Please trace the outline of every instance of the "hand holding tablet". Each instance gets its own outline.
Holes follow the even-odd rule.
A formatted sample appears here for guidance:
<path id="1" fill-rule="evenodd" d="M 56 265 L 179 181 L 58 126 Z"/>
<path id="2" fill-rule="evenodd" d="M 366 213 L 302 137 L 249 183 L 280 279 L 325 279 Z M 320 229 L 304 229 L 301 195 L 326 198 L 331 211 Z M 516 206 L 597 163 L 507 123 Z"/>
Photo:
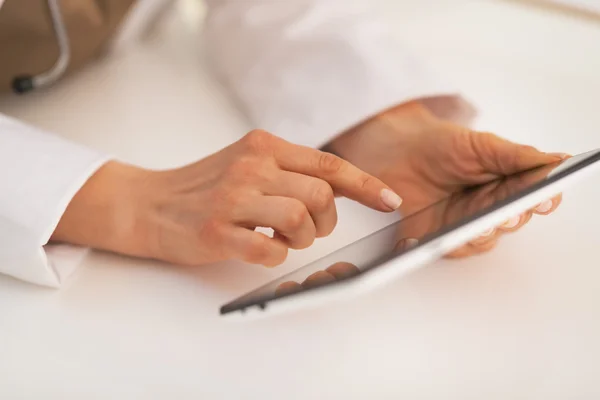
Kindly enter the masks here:
<path id="1" fill-rule="evenodd" d="M 263 313 L 320 303 L 327 299 L 358 294 L 375 288 L 414 269 L 445 255 L 456 256 L 456 251 L 463 251 L 462 255 L 481 252 L 473 248 L 479 244 L 482 234 L 494 229 L 510 231 L 518 229 L 522 224 L 508 228 L 502 226 L 515 215 L 525 215 L 524 223 L 536 211 L 541 214 L 551 213 L 552 209 L 539 211 L 539 204 L 550 198 L 555 198 L 553 204 L 559 205 L 559 195 L 567 185 L 600 165 L 600 150 L 595 150 L 572 158 L 529 170 L 461 191 L 402 218 L 402 220 L 247 294 L 222 307 L 221 314 L 259 310 Z"/>

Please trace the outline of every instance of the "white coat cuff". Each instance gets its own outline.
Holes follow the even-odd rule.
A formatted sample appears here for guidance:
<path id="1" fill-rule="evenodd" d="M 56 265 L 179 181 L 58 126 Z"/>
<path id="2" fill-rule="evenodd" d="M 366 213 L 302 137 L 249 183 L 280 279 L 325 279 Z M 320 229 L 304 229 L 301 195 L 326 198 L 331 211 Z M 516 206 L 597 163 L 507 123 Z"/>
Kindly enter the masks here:
<path id="1" fill-rule="evenodd" d="M 68 275 L 81 258 L 83 250 L 72 247 L 66 252 L 63 247 L 46 246 L 59 221 L 71 200 L 92 174 L 110 158 L 80 145 L 41 131 L 10 118 L 0 115 L 0 181 L 3 186 L 3 192 L 0 196 L 0 241 L 4 244 L 0 252 L 0 272 L 16 278 L 38 284 L 57 287 Z"/>

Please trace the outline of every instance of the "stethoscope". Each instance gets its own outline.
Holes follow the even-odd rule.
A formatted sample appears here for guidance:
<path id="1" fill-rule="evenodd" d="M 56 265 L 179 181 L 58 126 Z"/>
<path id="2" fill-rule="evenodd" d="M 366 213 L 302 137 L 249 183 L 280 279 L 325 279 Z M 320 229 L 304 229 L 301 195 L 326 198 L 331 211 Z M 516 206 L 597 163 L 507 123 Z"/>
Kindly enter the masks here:
<path id="1" fill-rule="evenodd" d="M 58 4 L 58 0 L 47 0 L 50 11 L 53 26 L 59 49 L 59 56 L 56 62 L 49 70 L 34 76 L 18 76 L 13 79 L 12 86 L 14 92 L 21 94 L 40 88 L 46 87 L 58 81 L 65 73 L 69 63 L 70 57 L 70 47 L 69 40 L 60 8 Z"/>

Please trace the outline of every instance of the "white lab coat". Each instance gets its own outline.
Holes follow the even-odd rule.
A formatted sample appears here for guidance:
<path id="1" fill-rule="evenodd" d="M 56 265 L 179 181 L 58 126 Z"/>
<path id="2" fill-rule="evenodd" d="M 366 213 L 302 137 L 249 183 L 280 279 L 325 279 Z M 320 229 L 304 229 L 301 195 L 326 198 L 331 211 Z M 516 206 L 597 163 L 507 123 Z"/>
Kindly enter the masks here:
<path id="1" fill-rule="evenodd" d="M 208 10 L 205 33 L 214 65 L 225 85 L 256 126 L 276 134 L 292 142 L 315 147 L 321 146 L 346 129 L 386 109 L 413 99 L 435 97 L 443 100 L 437 103 L 436 111 L 448 110 L 447 117 L 463 117 L 466 105 L 455 89 L 438 80 L 417 60 L 412 57 L 369 9 L 369 0 L 346 1 L 336 0 L 207 0 Z M 52 233 L 71 199 L 86 181 L 110 156 L 62 139 L 0 114 L 0 272 L 37 284 L 58 287 L 81 258 L 81 250 L 47 245 Z"/>

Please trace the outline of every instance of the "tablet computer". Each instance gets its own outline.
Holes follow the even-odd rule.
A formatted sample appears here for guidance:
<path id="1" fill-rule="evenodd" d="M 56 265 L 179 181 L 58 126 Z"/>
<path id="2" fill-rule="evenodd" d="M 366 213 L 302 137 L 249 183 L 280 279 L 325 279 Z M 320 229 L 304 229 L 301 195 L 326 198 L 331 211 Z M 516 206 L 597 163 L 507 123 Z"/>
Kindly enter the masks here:
<path id="1" fill-rule="evenodd" d="M 220 307 L 220 315 L 246 318 L 317 305 L 329 300 L 342 299 L 346 296 L 353 296 L 372 290 L 413 270 L 437 259 L 454 250 L 514 217 L 559 194 L 577 179 L 592 171 L 600 165 L 600 148 L 553 164 L 526 171 L 458 192 L 415 213 L 405 216 L 401 220 L 278 279 L 272 281 Z"/>

